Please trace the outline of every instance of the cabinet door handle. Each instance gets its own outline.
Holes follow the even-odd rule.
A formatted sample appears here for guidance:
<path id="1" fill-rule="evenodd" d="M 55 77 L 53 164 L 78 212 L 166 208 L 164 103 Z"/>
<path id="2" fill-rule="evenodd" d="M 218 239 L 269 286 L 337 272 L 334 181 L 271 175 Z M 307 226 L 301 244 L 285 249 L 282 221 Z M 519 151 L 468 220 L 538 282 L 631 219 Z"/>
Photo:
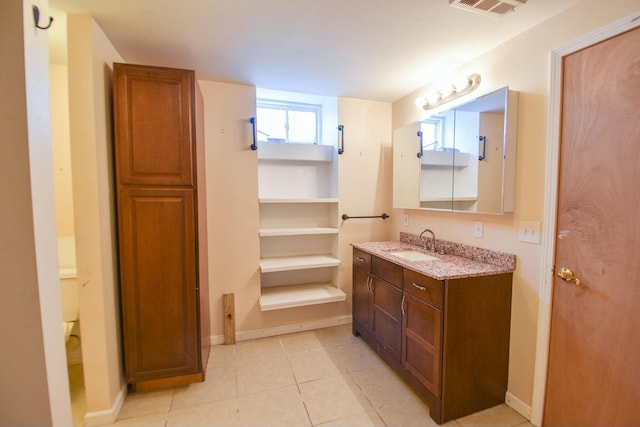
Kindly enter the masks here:
<path id="1" fill-rule="evenodd" d="M 422 291 L 427 291 L 427 287 L 421 286 L 419 285 L 414 282 L 412 283 L 413 287 L 414 287 Z"/>
<path id="2" fill-rule="evenodd" d="M 405 296 L 403 293 L 401 304 L 401 312 L 404 317 L 405 314 L 404 306 L 405 300 Z"/>
<path id="3" fill-rule="evenodd" d="M 370 275 L 367 280 L 367 286 L 370 293 L 373 293 L 373 279 Z"/>

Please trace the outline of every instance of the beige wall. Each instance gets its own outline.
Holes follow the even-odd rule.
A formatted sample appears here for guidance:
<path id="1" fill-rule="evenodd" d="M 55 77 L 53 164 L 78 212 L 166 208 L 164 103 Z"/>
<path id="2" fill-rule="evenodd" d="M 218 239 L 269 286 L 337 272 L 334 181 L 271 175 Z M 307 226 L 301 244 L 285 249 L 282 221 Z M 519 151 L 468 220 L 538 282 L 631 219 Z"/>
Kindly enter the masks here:
<path id="1" fill-rule="evenodd" d="M 69 125 L 68 69 L 67 65 L 50 64 L 50 71 L 51 113 L 52 131 L 53 161 L 57 236 L 74 236 L 73 196 L 71 174 L 71 163 Z"/>
<path id="2" fill-rule="evenodd" d="M 215 337 L 223 335 L 222 297 L 223 293 L 234 293 L 236 304 L 236 327 L 238 331 L 251 328 L 249 317 L 258 301 L 259 291 L 259 276 L 258 271 L 259 247 L 257 237 L 258 222 L 257 191 L 257 162 L 255 152 L 249 149 L 251 134 L 249 118 L 255 115 L 255 88 L 248 86 L 199 81 L 204 101 L 208 223 L 209 261 L 209 278 L 211 334 Z"/>
<path id="3" fill-rule="evenodd" d="M 441 80 L 432 82 L 393 104 L 393 129 L 423 118 L 414 104 L 415 97 L 426 94 L 431 84 L 435 87 L 452 77 L 476 72 L 482 75 L 483 83 L 476 92 L 466 97 L 468 99 L 506 85 L 520 93 L 517 154 L 516 199 L 515 213 L 501 217 L 413 210 L 394 210 L 392 217 L 394 237 L 401 231 L 417 232 L 426 227 L 433 229 L 439 238 L 512 253 L 518 256 L 513 287 L 511 342 L 508 392 L 527 406 L 531 404 L 535 361 L 538 297 L 542 250 L 541 246 L 518 242 L 518 225 L 520 221 L 542 221 L 543 215 L 547 110 L 548 106 L 549 56 L 552 49 L 616 20 L 640 11 L 638 0 L 612 0 L 605 3 L 597 0 L 585 0 L 574 7 L 526 32 L 484 55 L 467 63 Z M 476 220 L 484 222 L 484 238 L 473 238 L 473 224 Z M 409 214 L 409 226 L 402 226 L 401 217 L 403 213 Z"/>
<path id="4" fill-rule="evenodd" d="M 345 130 L 345 151 L 339 158 L 339 196 L 340 216 L 345 213 L 351 216 L 371 216 L 385 213 L 391 216 L 392 156 L 391 104 L 387 103 L 349 98 L 339 98 L 339 120 Z M 374 219 L 351 219 L 340 223 L 340 245 L 339 252 L 342 263 L 339 275 L 341 284 L 347 284 L 349 288 L 346 292 L 351 296 L 352 249 L 350 244 L 356 242 L 386 240 L 391 230 L 390 220 Z"/>
<path id="5" fill-rule="evenodd" d="M 87 407 L 87 425 L 113 421 L 125 394 L 121 363 L 119 304 L 117 280 L 115 222 L 115 206 L 113 188 L 111 95 L 111 63 L 123 60 L 100 28 L 89 16 L 69 15 L 67 19 L 68 30 L 69 108 L 73 188 L 78 279 L 80 285 L 80 322 L 82 330 L 82 351 Z"/>
<path id="6" fill-rule="evenodd" d="M 0 56 L 4 59 L 0 68 L 0 124 L 3 134 L 0 146 L 0 192 L 3 202 L 0 212 L 0 325 L 0 341 L 2 348 L 0 355 L 0 426 L 38 425 L 71 425 L 71 417 L 64 345 L 61 326 L 62 318 L 58 277 L 54 203 L 53 199 L 51 134 L 49 104 L 48 59 L 47 33 L 33 28 L 32 5 L 37 5 L 45 16 L 48 4 L 46 0 L 24 2 L 20 0 L 4 0 L 0 6 Z"/>

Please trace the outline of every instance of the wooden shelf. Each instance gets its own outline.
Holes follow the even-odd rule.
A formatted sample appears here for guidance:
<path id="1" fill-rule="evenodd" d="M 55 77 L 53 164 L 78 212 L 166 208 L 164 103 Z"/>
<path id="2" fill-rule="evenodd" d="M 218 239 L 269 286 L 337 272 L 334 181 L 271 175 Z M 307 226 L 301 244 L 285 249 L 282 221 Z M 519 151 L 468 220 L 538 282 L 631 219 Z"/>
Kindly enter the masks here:
<path id="1" fill-rule="evenodd" d="M 285 228 L 265 228 L 259 230 L 259 237 L 280 236 L 310 235 L 338 234 L 338 228 L 320 227 L 289 227 Z"/>
<path id="2" fill-rule="evenodd" d="M 291 285 L 262 288 L 262 293 L 260 299 L 261 311 L 267 311 L 320 304 L 343 301 L 346 299 L 346 294 L 341 290 L 329 283 L 314 283 L 310 284 L 305 284 Z"/>
<path id="3" fill-rule="evenodd" d="M 308 269 L 317 268 L 336 267 L 341 265 L 341 261 L 337 258 L 330 255 L 307 255 L 303 256 L 280 257 L 272 258 L 264 258 L 260 260 L 260 268 L 262 273 Z"/>

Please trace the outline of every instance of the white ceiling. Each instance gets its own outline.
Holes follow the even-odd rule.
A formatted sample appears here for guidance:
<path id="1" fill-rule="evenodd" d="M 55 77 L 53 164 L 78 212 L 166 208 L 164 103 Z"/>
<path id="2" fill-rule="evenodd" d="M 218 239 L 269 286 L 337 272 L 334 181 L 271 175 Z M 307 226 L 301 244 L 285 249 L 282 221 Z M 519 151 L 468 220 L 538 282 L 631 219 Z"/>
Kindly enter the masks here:
<path id="1" fill-rule="evenodd" d="M 49 0 L 49 12 L 55 19 L 51 32 L 52 48 L 51 61 L 63 64 L 66 60 L 65 13 L 89 14 L 94 18 L 127 62 L 194 69 L 199 79 L 249 84 L 267 88 L 335 96 L 343 96 L 393 102 L 434 79 L 581 1 L 577 0 L 530 0 L 514 12 L 500 18 L 483 15 L 450 7 L 446 0 L 130 0 Z"/>

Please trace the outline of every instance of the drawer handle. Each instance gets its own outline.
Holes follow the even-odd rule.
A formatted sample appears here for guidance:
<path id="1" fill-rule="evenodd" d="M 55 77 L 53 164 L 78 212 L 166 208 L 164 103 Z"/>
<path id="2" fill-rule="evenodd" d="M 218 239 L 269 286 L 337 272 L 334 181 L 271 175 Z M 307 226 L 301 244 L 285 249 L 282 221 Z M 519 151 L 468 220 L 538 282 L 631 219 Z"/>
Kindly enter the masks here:
<path id="1" fill-rule="evenodd" d="M 360 262 L 364 262 L 367 261 L 363 258 L 359 256 L 358 257 L 357 255 L 356 260 Z"/>
<path id="2" fill-rule="evenodd" d="M 412 283 L 413 287 L 414 287 L 422 291 L 427 291 L 427 287 L 422 286 L 418 285 L 414 282 Z"/>

